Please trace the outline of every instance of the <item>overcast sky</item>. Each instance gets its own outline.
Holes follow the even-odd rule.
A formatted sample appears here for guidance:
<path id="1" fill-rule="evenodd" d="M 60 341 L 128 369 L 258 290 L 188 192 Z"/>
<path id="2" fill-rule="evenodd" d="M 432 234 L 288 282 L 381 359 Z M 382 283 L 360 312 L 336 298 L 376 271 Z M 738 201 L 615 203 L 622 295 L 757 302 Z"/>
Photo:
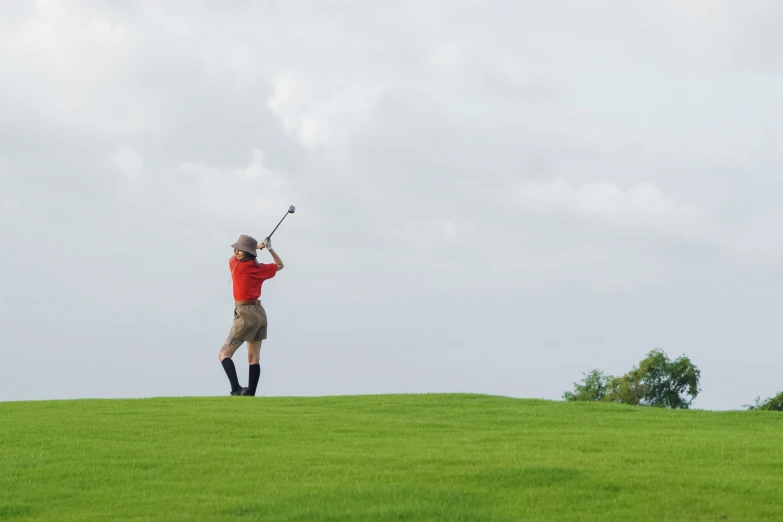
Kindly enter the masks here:
<path id="1" fill-rule="evenodd" d="M 593 367 L 615 375 L 627 372 L 656 346 L 673 358 L 686 354 L 703 372 L 696 408 L 730 410 L 782 391 L 783 218 L 783 2 L 685 0 L 631 1 L 420 1 L 106 2 L 44 0 L 2 3 L 0 21 L 0 400 L 227 395 L 230 387 L 216 355 L 231 326 L 233 306 L 228 258 L 240 233 L 265 238 L 292 203 L 298 207 L 274 235 L 274 245 L 287 267 L 262 288 L 270 333 L 262 348 L 261 396 L 429 392 L 474 392 L 556 400 Z M 245 347 L 235 357 L 241 384 L 248 383 Z"/>

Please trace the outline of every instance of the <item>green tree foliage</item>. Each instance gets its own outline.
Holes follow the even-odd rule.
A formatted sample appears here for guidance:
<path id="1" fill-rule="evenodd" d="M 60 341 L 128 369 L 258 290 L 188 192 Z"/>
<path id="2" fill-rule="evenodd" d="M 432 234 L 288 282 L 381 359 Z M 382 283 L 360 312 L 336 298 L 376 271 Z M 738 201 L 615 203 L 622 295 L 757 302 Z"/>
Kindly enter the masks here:
<path id="1" fill-rule="evenodd" d="M 574 390 L 565 392 L 562 397 L 568 401 L 588 401 L 611 402 L 635 405 L 661 407 L 676 409 L 688 409 L 700 391 L 699 387 L 700 371 L 688 358 L 683 356 L 671 361 L 662 350 L 654 349 L 648 353 L 646 358 L 625 375 L 618 377 L 603 374 L 600 370 L 593 370 L 584 377 L 581 383 L 574 383 Z"/>
<path id="2" fill-rule="evenodd" d="M 773 411 L 783 411 L 783 392 L 779 392 L 775 397 L 769 398 L 762 402 L 760 401 L 760 397 L 756 397 L 754 405 L 745 405 L 746 409 L 750 410 Z"/>
<path id="3" fill-rule="evenodd" d="M 600 370 L 593 370 L 588 374 L 584 374 L 583 384 L 574 383 L 575 389 L 573 393 L 568 391 L 564 393 L 563 397 L 569 401 L 600 401 L 606 395 L 607 387 L 607 382 L 606 378 Z"/>

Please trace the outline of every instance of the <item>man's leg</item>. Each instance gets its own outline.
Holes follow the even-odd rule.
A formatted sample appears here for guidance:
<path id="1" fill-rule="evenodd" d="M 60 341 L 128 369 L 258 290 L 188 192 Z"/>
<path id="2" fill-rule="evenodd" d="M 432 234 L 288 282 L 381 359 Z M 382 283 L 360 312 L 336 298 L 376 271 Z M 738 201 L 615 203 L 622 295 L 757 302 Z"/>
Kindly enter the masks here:
<path id="1" fill-rule="evenodd" d="M 244 341 L 229 336 L 223 345 L 219 353 L 219 359 L 229 380 L 232 389 L 231 391 L 232 395 L 237 395 L 242 391 L 242 387 L 239 385 L 238 378 L 232 358 L 233 355 L 243 342 Z"/>
<path id="2" fill-rule="evenodd" d="M 255 396 L 260 375 L 260 352 L 262 341 L 256 341 L 247 343 L 249 369 L 248 390 L 247 394 L 251 396 Z"/>

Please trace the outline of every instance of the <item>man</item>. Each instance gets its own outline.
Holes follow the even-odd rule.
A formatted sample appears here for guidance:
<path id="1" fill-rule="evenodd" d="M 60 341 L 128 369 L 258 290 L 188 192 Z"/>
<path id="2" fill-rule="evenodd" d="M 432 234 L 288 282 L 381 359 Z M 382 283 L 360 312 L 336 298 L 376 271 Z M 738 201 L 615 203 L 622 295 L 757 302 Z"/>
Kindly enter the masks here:
<path id="1" fill-rule="evenodd" d="M 219 353 L 219 358 L 231 385 L 231 395 L 255 396 L 260 373 L 260 349 L 263 340 L 267 338 L 267 318 L 265 310 L 260 301 L 261 290 L 263 282 L 274 277 L 285 266 L 271 245 L 271 241 L 268 237 L 263 243 L 258 243 L 252 236 L 242 235 L 232 246 L 235 254 L 228 260 L 232 276 L 233 292 L 235 302 L 234 319 L 229 335 Z M 240 387 L 232 356 L 243 342 L 247 342 L 249 371 L 248 386 L 244 388 Z M 256 251 L 265 248 L 273 255 L 274 263 L 261 264 L 257 261 Z"/>

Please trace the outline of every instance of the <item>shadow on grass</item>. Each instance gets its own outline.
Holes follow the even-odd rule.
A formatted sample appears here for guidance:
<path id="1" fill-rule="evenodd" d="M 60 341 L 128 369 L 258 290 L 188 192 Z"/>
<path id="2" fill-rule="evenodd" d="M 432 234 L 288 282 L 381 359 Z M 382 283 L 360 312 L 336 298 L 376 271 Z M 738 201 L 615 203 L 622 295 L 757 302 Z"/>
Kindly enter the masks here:
<path id="1" fill-rule="evenodd" d="M 30 517 L 33 513 L 32 508 L 28 506 L 18 506 L 0 505 L 0 521 L 11 520 L 17 518 Z"/>

